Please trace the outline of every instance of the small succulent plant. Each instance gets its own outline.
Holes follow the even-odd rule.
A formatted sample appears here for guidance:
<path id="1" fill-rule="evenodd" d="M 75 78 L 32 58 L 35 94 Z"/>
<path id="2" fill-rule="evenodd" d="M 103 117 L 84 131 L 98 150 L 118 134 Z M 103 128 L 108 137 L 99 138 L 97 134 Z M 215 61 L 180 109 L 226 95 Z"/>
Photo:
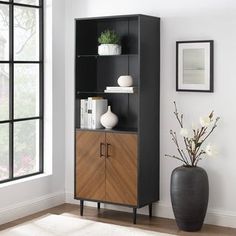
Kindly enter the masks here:
<path id="1" fill-rule="evenodd" d="M 116 32 L 114 31 L 109 30 L 105 30 L 105 31 L 101 33 L 100 37 L 98 38 L 98 42 L 101 44 L 120 44 L 120 38 Z"/>

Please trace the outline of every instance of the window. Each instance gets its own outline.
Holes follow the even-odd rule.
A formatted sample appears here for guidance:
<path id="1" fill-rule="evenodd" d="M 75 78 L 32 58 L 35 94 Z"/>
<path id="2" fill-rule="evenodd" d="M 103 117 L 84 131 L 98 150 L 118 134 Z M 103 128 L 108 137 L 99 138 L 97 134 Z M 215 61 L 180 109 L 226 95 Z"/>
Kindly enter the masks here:
<path id="1" fill-rule="evenodd" d="M 9 181 L 38 174 L 43 172 L 43 0 L 0 0 L 0 183 Z"/>

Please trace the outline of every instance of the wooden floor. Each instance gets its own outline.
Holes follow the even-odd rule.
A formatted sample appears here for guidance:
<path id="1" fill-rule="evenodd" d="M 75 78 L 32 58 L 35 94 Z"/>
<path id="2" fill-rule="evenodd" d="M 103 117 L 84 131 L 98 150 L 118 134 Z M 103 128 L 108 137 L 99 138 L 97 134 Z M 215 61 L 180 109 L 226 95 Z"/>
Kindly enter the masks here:
<path id="1" fill-rule="evenodd" d="M 84 207 L 84 214 L 83 218 L 101 222 L 119 225 L 135 227 L 148 230 L 178 235 L 197 236 L 211 236 L 215 235 L 226 236 L 236 236 L 236 229 L 209 225 L 204 225 L 201 231 L 192 233 L 187 232 L 179 231 L 176 225 L 174 220 L 167 219 L 155 217 L 151 218 L 150 220 L 148 216 L 141 215 L 137 215 L 137 224 L 135 225 L 132 224 L 132 214 L 116 211 L 101 209 L 99 211 L 95 208 L 89 207 Z M 24 223 L 30 220 L 35 219 L 49 213 L 54 214 L 61 214 L 66 215 L 72 217 L 79 217 L 80 219 L 79 206 L 77 205 L 68 204 L 64 204 L 59 206 L 43 211 L 10 223 L 5 224 L 0 226 L 0 230 L 2 230 L 19 224 Z"/>

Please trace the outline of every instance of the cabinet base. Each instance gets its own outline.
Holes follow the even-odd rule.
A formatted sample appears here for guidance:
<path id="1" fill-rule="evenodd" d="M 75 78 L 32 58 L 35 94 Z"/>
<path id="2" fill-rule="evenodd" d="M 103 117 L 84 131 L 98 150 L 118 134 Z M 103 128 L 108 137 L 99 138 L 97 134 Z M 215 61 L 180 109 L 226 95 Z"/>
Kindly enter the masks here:
<path id="1" fill-rule="evenodd" d="M 133 224 L 136 224 L 137 214 L 137 209 L 139 208 L 134 207 L 133 210 Z M 83 216 L 84 206 L 84 200 L 80 200 L 80 216 Z M 149 206 L 149 216 L 151 219 L 152 215 L 152 204 L 147 205 Z M 97 205 L 97 209 L 100 210 L 100 202 L 98 202 Z"/>

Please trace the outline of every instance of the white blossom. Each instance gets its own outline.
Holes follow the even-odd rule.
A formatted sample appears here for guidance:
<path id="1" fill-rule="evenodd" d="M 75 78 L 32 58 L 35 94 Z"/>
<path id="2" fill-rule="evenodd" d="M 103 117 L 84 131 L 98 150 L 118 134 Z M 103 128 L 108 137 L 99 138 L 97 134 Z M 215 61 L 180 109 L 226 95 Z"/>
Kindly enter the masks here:
<path id="1" fill-rule="evenodd" d="M 215 146 L 216 145 L 208 144 L 205 149 L 206 154 L 211 157 L 216 156 L 218 153 L 217 147 Z"/>
<path id="2" fill-rule="evenodd" d="M 191 126 L 193 130 L 197 130 L 198 127 L 197 127 L 196 123 L 192 122 Z"/>
<path id="3" fill-rule="evenodd" d="M 200 117 L 200 123 L 202 127 L 207 127 L 211 124 L 212 120 L 208 117 L 210 116 L 205 116 L 207 117 Z"/>
<path id="4" fill-rule="evenodd" d="M 189 135 L 189 130 L 185 128 L 181 128 L 180 133 L 180 135 L 184 137 L 188 137 Z"/>

